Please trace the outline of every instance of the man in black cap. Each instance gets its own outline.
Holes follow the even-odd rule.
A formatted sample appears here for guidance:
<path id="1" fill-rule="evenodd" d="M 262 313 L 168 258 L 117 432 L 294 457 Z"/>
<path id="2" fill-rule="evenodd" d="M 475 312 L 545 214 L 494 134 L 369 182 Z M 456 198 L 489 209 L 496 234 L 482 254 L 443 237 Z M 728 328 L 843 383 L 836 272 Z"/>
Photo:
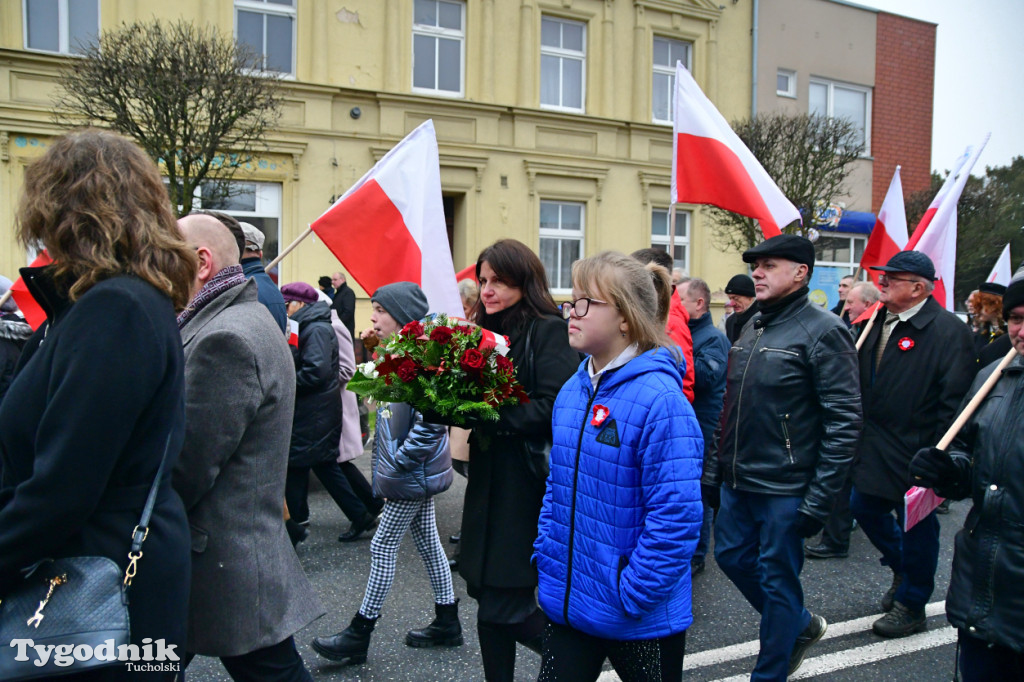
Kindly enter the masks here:
<path id="1" fill-rule="evenodd" d="M 780 234 L 743 253 L 743 260 L 754 265 L 753 282 L 760 311 L 733 344 L 729 360 L 723 412 L 715 445 L 715 455 L 708 460 L 703 481 L 706 501 L 720 491 L 721 505 L 715 528 L 715 554 L 717 563 L 761 616 L 760 651 L 752 679 L 783 681 L 799 667 L 808 648 L 822 637 L 827 626 L 824 619 L 805 610 L 799 576 L 803 563 L 802 539 L 819 533 L 832 510 L 834 499 L 844 482 L 861 432 L 861 404 L 854 343 L 842 320 L 808 301 L 808 285 L 815 258 L 813 244 L 803 237 Z"/>
<path id="2" fill-rule="evenodd" d="M 906 532 L 902 531 L 904 515 L 904 494 L 912 485 L 908 472 L 910 461 L 918 449 L 935 445 L 953 420 L 957 409 L 975 374 L 975 362 L 971 332 L 961 321 L 932 298 L 935 268 L 926 254 L 906 250 L 893 256 L 885 266 L 871 268 L 880 271 L 879 281 L 881 306 L 859 354 L 865 426 L 853 472 L 852 513 L 873 545 L 882 553 L 882 564 L 893 570 L 893 582 L 880 603 L 886 614 L 872 624 L 873 631 L 883 637 L 900 637 L 926 629 L 925 607 L 933 591 L 939 548 L 939 522 L 934 512 Z"/>
<path id="3" fill-rule="evenodd" d="M 725 288 L 725 292 L 733 306 L 733 313 L 726 321 L 725 333 L 730 343 L 734 343 L 741 333 L 746 324 L 759 309 L 755 295 L 754 281 L 748 275 L 738 274 L 732 277 Z"/>

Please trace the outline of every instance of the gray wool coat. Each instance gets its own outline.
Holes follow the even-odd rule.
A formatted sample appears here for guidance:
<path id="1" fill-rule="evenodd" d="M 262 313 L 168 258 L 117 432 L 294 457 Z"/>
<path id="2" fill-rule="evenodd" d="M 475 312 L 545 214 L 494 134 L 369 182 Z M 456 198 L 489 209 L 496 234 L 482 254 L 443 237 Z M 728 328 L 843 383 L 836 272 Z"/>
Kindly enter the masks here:
<path id="1" fill-rule="evenodd" d="M 192 575 L 187 651 L 217 657 L 236 656 L 279 643 L 325 612 L 307 579 L 287 535 L 282 514 L 295 393 L 295 367 L 287 343 L 267 309 L 258 302 L 256 282 L 250 280 L 219 295 L 182 328 L 185 362 L 186 428 L 184 447 L 173 472 L 173 484 L 185 504 L 191 531 Z"/>

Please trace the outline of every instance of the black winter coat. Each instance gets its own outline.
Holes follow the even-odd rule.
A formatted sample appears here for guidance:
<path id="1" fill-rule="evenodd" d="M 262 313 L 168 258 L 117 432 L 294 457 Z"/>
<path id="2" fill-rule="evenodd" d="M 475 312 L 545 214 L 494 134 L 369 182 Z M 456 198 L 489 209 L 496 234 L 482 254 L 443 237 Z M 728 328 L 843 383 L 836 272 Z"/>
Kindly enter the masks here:
<path id="1" fill-rule="evenodd" d="M 935 445 L 952 422 L 961 401 L 976 373 L 975 357 L 971 332 L 958 318 L 930 297 L 919 312 L 907 322 L 896 322 L 879 365 L 875 368 L 875 352 L 886 310 L 882 307 L 859 353 L 861 386 L 865 424 L 856 462 L 851 474 L 858 491 L 892 501 L 902 501 L 905 493 L 911 486 L 909 478 L 909 463 L 918 449 Z"/>
<path id="2" fill-rule="evenodd" d="M 335 293 L 331 307 L 337 312 L 340 320 L 354 338 L 354 330 L 355 322 L 354 318 L 355 310 L 355 295 L 352 289 L 345 282 Z"/>
<path id="3" fill-rule="evenodd" d="M 772 317 L 756 316 L 730 350 L 726 392 L 717 443 L 717 456 L 707 463 L 703 482 L 758 493 L 804 497 L 799 511 L 824 522 L 829 516 L 851 465 L 862 425 L 855 349 L 849 332 L 841 319 L 814 305 L 803 294 Z"/>
<path id="4" fill-rule="evenodd" d="M 337 338 L 331 325 L 330 308 L 326 302 L 318 301 L 297 311 L 291 318 L 299 324 L 298 348 L 292 347 L 296 371 L 296 399 L 289 459 L 289 467 L 307 467 L 337 459 L 342 425 L 342 410 L 339 375 L 339 348 Z"/>
<path id="5" fill-rule="evenodd" d="M 19 581 L 19 570 L 41 559 L 74 556 L 107 556 L 125 570 L 132 535 L 170 435 L 167 474 L 163 479 L 136 576 L 128 594 L 132 642 L 141 645 L 143 638 L 163 639 L 184 652 L 190 576 L 190 536 L 184 506 L 171 487 L 170 475 L 184 439 L 184 388 L 182 344 L 170 300 L 147 283 L 133 276 L 118 276 L 96 284 L 72 304 L 49 280 L 48 268 L 23 268 L 20 273 L 33 295 L 47 313 L 48 321 L 26 344 L 17 375 L 0 410 L 0 454 L 4 479 L 0 485 L 0 598 Z M 112 666 L 99 679 L 130 679 L 134 675 L 121 666 Z M 175 674 L 146 673 L 158 680 Z"/>
<path id="6" fill-rule="evenodd" d="M 954 499 L 972 498 L 973 506 L 956 538 L 951 578 L 946 604 L 947 617 L 951 624 L 981 639 L 1024 653 L 1024 358 L 1018 356 L 1009 365 L 1000 379 L 959 434 L 950 451 L 960 470 L 960 478 L 954 485 L 936 490 L 939 494 Z M 995 362 L 980 372 L 964 402 L 972 397 L 995 368 Z"/>
<path id="7" fill-rule="evenodd" d="M 1 403 L 13 379 L 15 371 L 23 347 L 32 333 L 31 327 L 23 320 L 14 314 L 4 314 L 0 319 L 0 401 Z"/>
<path id="8" fill-rule="evenodd" d="M 516 329 L 490 328 L 495 332 L 508 335 L 511 345 L 509 355 L 516 368 L 518 380 L 530 395 L 530 402 L 501 410 L 500 421 L 474 424 L 470 441 L 470 474 L 467 484 L 463 514 L 459 571 L 469 584 L 477 587 L 526 588 L 537 585 L 537 573 L 531 562 L 546 481 L 531 471 L 522 442 L 523 437 L 551 438 L 553 402 L 562 386 L 579 365 L 579 355 L 569 346 L 567 324 L 552 314 Z M 524 372 L 527 326 L 534 325 L 531 337 L 534 367 Z"/>

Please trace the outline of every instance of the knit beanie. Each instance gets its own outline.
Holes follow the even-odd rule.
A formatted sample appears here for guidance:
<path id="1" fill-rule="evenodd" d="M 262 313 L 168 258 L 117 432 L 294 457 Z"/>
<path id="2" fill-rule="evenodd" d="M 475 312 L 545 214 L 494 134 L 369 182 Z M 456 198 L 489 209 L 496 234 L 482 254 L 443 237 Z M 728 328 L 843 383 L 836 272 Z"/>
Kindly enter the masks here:
<path id="1" fill-rule="evenodd" d="M 378 302 L 401 327 L 415 320 L 420 320 L 428 314 L 428 302 L 421 288 L 413 282 L 402 281 L 383 286 L 377 289 L 371 297 L 371 302 Z"/>
<path id="2" fill-rule="evenodd" d="M 1007 319 L 1011 310 L 1019 306 L 1024 305 L 1024 275 L 1018 273 L 1007 287 L 1002 299 L 1003 309 L 1003 318 Z"/>
<path id="3" fill-rule="evenodd" d="M 744 274 L 738 274 L 730 279 L 725 289 L 725 293 L 735 295 L 749 297 L 755 297 L 756 293 L 752 278 Z"/>

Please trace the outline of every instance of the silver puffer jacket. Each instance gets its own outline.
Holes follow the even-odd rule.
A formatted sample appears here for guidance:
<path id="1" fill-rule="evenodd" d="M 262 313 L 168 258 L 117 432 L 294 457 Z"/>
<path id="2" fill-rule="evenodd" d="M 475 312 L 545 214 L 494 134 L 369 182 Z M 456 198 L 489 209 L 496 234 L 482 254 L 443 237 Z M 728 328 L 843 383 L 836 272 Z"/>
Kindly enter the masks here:
<path id="1" fill-rule="evenodd" d="M 410 500 L 425 499 L 445 491 L 452 484 L 453 476 L 447 426 L 423 422 L 422 415 L 405 403 L 391 403 L 386 407 L 378 407 L 376 431 L 372 463 L 372 491 L 376 498 Z M 385 409 L 390 410 L 390 417 L 385 416 Z"/>

